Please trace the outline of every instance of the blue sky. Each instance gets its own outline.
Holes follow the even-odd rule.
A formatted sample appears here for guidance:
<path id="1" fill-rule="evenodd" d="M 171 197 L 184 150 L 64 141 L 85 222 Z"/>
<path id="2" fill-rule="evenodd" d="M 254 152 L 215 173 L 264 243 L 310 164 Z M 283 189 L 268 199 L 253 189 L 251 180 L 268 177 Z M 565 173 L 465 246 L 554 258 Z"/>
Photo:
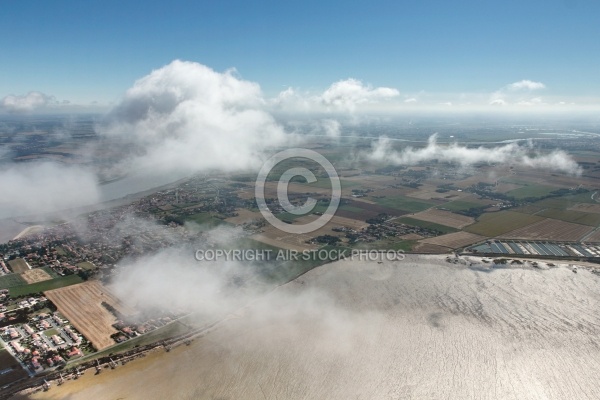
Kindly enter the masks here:
<path id="1" fill-rule="evenodd" d="M 322 91 L 338 80 L 353 78 L 372 85 L 395 88 L 405 97 L 424 92 L 438 95 L 435 100 L 467 93 L 481 93 L 484 97 L 511 83 L 525 79 L 544 83 L 544 96 L 578 102 L 599 96 L 600 34 L 600 2 L 568 0 L 526 1 L 318 1 L 137 2 L 111 1 L 19 1 L 0 1 L 0 97 L 37 91 L 76 103 L 85 104 L 95 100 L 104 103 L 115 102 L 138 79 L 176 59 L 199 62 L 219 71 L 234 67 L 242 78 L 259 83 L 265 95 L 272 96 L 289 86 L 306 91 Z"/>

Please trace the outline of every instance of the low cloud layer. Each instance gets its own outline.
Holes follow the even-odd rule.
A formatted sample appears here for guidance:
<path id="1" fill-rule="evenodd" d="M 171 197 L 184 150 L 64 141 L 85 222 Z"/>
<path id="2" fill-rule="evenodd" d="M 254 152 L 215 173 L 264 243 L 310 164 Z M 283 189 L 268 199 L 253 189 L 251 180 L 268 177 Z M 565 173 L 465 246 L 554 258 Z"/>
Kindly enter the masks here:
<path id="1" fill-rule="evenodd" d="M 24 95 L 10 95 L 6 96 L 0 100 L 0 109 L 10 113 L 17 113 L 32 112 L 46 107 L 50 105 L 54 105 L 58 103 L 55 97 L 36 91 L 32 91 Z"/>
<path id="2" fill-rule="evenodd" d="M 243 314 L 248 328 L 261 328 L 275 324 L 279 331 L 291 329 L 297 323 L 309 323 L 318 329 L 316 345 L 323 347 L 321 351 L 352 351 L 352 343 L 358 335 L 362 337 L 372 335 L 370 328 L 379 317 L 377 313 L 368 311 L 354 312 L 338 305 L 328 293 L 308 287 L 294 287 L 290 290 L 278 290 L 273 282 L 266 284 L 262 279 L 258 268 L 247 263 L 227 261 L 195 261 L 193 249 L 181 247 L 164 250 L 154 255 L 120 263 L 120 272 L 109 286 L 116 295 L 139 310 L 151 315 L 157 311 L 175 310 L 192 313 L 200 324 L 205 324 L 218 320 L 238 319 Z M 220 248 L 235 248 L 236 241 L 232 239 L 239 233 L 233 228 L 219 228 L 206 234 Z M 268 341 L 269 331 L 265 330 L 263 337 Z M 293 329 L 288 333 L 294 335 Z"/>
<path id="3" fill-rule="evenodd" d="M 408 147 L 399 152 L 393 149 L 393 142 L 385 136 L 373 143 L 371 152 L 367 156 L 368 160 L 396 165 L 414 165 L 424 162 L 435 160 L 453 163 L 463 166 L 469 166 L 479 163 L 497 163 L 560 171 L 575 175 L 581 174 L 581 170 L 578 164 L 566 152 L 559 150 L 555 150 L 549 153 L 541 153 L 530 144 L 522 145 L 515 143 L 492 147 L 479 147 L 473 148 L 457 144 L 441 145 L 437 143 L 437 135 L 431 135 L 426 146 L 422 148 Z"/>
<path id="4" fill-rule="evenodd" d="M 11 216 L 33 214 L 40 214 L 85 205 L 96 204 L 99 199 L 99 191 L 94 173 L 88 169 L 46 162 L 39 163 L 15 164 L 0 172 L 0 182 L 2 182 L 2 196 L 0 196 L 0 218 L 5 218 Z"/>

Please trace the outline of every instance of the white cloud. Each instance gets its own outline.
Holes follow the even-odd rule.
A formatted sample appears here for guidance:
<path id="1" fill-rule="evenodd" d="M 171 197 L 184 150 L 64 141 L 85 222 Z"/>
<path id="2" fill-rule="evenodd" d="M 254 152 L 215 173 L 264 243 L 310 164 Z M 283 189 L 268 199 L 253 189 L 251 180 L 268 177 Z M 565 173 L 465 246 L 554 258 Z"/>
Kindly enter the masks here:
<path id="1" fill-rule="evenodd" d="M 98 203 L 99 197 L 99 192 L 95 175 L 92 171 L 81 167 L 64 165 L 54 163 L 45 162 L 41 163 L 14 164 L 0 172 L 0 180 L 3 194 L 0 198 L 0 218 L 11 216 L 29 214 L 39 214 Z"/>
<path id="2" fill-rule="evenodd" d="M 374 88 L 369 85 L 364 85 L 361 81 L 354 79 L 348 79 L 333 83 L 320 97 L 321 102 L 329 107 L 347 111 L 354 111 L 358 105 L 366 103 L 372 103 L 381 102 L 399 96 L 399 90 L 386 87 L 380 87 Z"/>
<path id="3" fill-rule="evenodd" d="M 537 82 L 529 80 L 523 80 L 516 82 L 512 83 L 507 87 L 511 90 L 537 90 L 544 89 L 547 87 L 541 82 Z"/>
<path id="4" fill-rule="evenodd" d="M 530 106 L 542 104 L 541 98 L 539 97 L 532 98 L 530 94 L 533 91 L 547 88 L 542 82 L 537 82 L 529 80 L 522 80 L 507 85 L 491 94 L 488 104 L 497 106 L 500 105 L 504 106 L 510 104 L 521 106 Z"/>
<path id="5" fill-rule="evenodd" d="M 417 99 L 413 97 L 411 98 L 409 98 L 405 100 L 404 99 L 404 103 L 416 103 L 417 101 Z"/>
<path id="6" fill-rule="evenodd" d="M 540 153 L 529 144 L 523 146 L 513 143 L 501 146 L 472 148 L 457 144 L 441 145 L 437 144 L 437 135 L 433 135 L 429 138 L 427 146 L 415 149 L 409 146 L 400 152 L 393 150 L 392 143 L 389 138 L 383 137 L 373 143 L 371 152 L 367 154 L 367 158 L 374 161 L 397 165 L 414 165 L 422 162 L 436 159 L 442 162 L 456 163 L 462 166 L 468 166 L 478 163 L 493 163 L 512 164 L 536 168 L 555 170 L 577 175 L 581 173 L 581 169 L 571 156 L 563 151 L 558 150 L 545 154 Z"/>
<path id="7" fill-rule="evenodd" d="M 334 83 L 321 93 L 317 94 L 304 93 L 300 93 L 296 90 L 289 88 L 281 92 L 271 103 L 275 111 L 287 112 L 291 113 L 298 112 L 311 113 L 352 113 L 364 110 L 367 107 L 375 107 L 395 100 L 400 94 L 397 89 L 386 87 L 373 87 L 355 79 L 346 79 Z"/>
<path id="8" fill-rule="evenodd" d="M 326 119 L 321 121 L 321 125 L 323 130 L 328 137 L 337 138 L 341 135 L 341 123 L 336 120 L 330 119 Z"/>
<path id="9" fill-rule="evenodd" d="M 257 167 L 266 148 L 283 144 L 291 139 L 265 109 L 265 102 L 258 84 L 237 78 L 231 71 L 219 73 L 201 64 L 176 60 L 140 79 L 128 90 L 120 103 L 109 113 L 107 121 L 100 130 L 102 134 L 119 138 L 137 146 L 140 154 L 130 160 L 131 167 L 156 171 L 174 171 L 193 172 L 208 168 L 217 168 L 228 170 Z"/>
<path id="10" fill-rule="evenodd" d="M 50 96 L 37 91 L 32 91 L 24 95 L 10 95 L 6 96 L 0 100 L 0 107 L 10 113 L 30 112 L 51 105 L 59 104 L 58 103 L 54 96 Z"/>

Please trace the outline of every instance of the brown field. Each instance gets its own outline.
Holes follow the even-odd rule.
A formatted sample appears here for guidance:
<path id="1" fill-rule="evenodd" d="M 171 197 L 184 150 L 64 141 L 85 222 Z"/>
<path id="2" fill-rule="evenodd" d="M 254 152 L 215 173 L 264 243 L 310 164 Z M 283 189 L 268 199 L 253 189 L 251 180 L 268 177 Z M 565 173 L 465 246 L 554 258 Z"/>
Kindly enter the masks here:
<path id="1" fill-rule="evenodd" d="M 252 239 L 278 248 L 300 251 L 316 249 L 318 246 L 305 243 L 312 237 L 308 235 L 301 235 L 291 234 L 280 231 L 273 227 L 270 227 L 265 229 L 262 233 L 256 234 L 251 236 Z"/>
<path id="2" fill-rule="evenodd" d="M 447 253 L 450 251 L 447 247 L 436 245 L 428 243 L 418 242 L 413 248 L 412 250 L 413 252 L 433 254 Z"/>
<path id="3" fill-rule="evenodd" d="M 56 305 L 59 312 L 67 318 L 79 332 L 87 338 L 98 351 L 110 346 L 115 343 L 110 336 L 118 331 L 112 326 L 116 321 L 115 316 L 106 309 L 101 303 L 106 302 L 124 315 L 130 315 L 134 313 L 133 309 L 125 306 L 105 287 L 99 281 L 90 281 L 83 283 L 45 292 L 46 297 Z"/>
<path id="4" fill-rule="evenodd" d="M 587 242 L 592 242 L 597 243 L 595 242 L 600 242 L 600 229 L 595 231 L 591 234 L 592 235 L 587 236 L 584 241 Z"/>
<path id="5" fill-rule="evenodd" d="M 52 279 L 52 278 L 47 272 L 42 269 L 30 269 L 32 270 L 28 270 L 21 273 L 21 277 L 28 283 L 34 283 Z"/>
<path id="6" fill-rule="evenodd" d="M 30 269 L 29 268 L 25 260 L 21 258 L 17 258 L 13 260 L 9 260 L 8 263 L 11 269 L 14 273 L 18 273 L 27 271 Z"/>
<path id="7" fill-rule="evenodd" d="M 543 220 L 509 232 L 500 236 L 502 238 L 516 239 L 539 240 L 574 241 L 577 241 L 595 229 L 592 227 L 548 218 Z"/>
<path id="8" fill-rule="evenodd" d="M 454 249 L 466 246 L 486 239 L 486 237 L 474 234 L 467 232 L 455 232 L 431 238 L 429 238 L 419 241 L 422 243 L 446 247 Z"/>
<path id="9" fill-rule="evenodd" d="M 579 203 L 568 209 L 571 210 L 584 212 L 591 213 L 600 214 L 600 204 Z"/>
<path id="10" fill-rule="evenodd" d="M 409 192 L 408 188 L 401 188 L 385 187 L 380 189 L 376 189 L 372 192 L 368 194 L 371 196 L 384 196 L 388 197 L 395 196 L 400 196 L 405 195 Z M 365 198 L 358 198 L 355 200 L 366 201 L 372 201 Z"/>
<path id="11" fill-rule="evenodd" d="M 417 213 L 410 217 L 421 220 L 435 223 L 459 229 L 471 224 L 476 221 L 471 217 L 466 216 L 454 213 L 447 211 L 435 209 L 430 209 L 425 211 Z"/>
<path id="12" fill-rule="evenodd" d="M 356 176 L 345 178 L 345 180 L 357 183 L 366 186 L 374 188 L 374 189 L 380 187 L 387 185 L 394 185 L 399 183 L 396 177 L 383 175 L 359 175 L 361 176 Z"/>
<path id="13" fill-rule="evenodd" d="M 411 233 L 405 235 L 399 236 L 400 239 L 407 240 L 418 240 L 423 239 L 423 236 L 419 235 L 415 233 Z"/>

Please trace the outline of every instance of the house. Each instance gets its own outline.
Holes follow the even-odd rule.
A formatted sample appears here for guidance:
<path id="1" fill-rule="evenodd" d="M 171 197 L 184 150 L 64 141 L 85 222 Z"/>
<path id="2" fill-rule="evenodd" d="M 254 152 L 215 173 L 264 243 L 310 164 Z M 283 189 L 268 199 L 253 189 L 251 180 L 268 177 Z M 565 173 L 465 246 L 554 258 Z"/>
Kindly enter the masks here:
<path id="1" fill-rule="evenodd" d="M 21 353 L 25 352 L 24 351 L 24 349 L 18 341 L 15 341 L 11 343 L 16 352 Z"/>
<path id="2" fill-rule="evenodd" d="M 58 335 L 53 335 L 51 338 L 55 345 L 58 345 L 64 342 Z"/>
<path id="3" fill-rule="evenodd" d="M 69 358 L 79 357 L 83 356 L 83 355 L 82 351 L 78 348 L 76 347 L 72 347 L 70 351 L 66 353 Z"/>
<path id="4" fill-rule="evenodd" d="M 30 335 L 31 335 L 35 332 L 28 324 L 24 324 L 23 327 L 24 330 Z"/>
<path id="5" fill-rule="evenodd" d="M 39 362 L 38 356 L 31 359 L 31 364 L 34 370 L 38 372 L 43 369 L 43 368 Z"/>
<path id="6" fill-rule="evenodd" d="M 59 355 L 55 355 L 53 358 L 54 363 L 58 364 L 59 363 L 66 363 L 64 359 L 60 356 Z"/>

